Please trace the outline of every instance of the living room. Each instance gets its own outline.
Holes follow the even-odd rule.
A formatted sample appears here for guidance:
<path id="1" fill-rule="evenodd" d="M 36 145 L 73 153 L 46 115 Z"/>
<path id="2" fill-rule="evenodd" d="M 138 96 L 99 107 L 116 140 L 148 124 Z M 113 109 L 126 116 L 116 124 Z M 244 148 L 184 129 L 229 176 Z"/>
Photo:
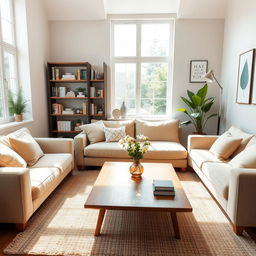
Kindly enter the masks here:
<path id="1" fill-rule="evenodd" d="M 0 0 L 1 15 L 0 124 L 0 255 L 256 255 L 256 212 L 254 196 L 256 185 L 256 123 L 255 119 L 256 89 L 255 59 L 256 37 L 254 32 L 256 3 L 252 0 L 161 0 L 155 1 L 93 0 Z"/>

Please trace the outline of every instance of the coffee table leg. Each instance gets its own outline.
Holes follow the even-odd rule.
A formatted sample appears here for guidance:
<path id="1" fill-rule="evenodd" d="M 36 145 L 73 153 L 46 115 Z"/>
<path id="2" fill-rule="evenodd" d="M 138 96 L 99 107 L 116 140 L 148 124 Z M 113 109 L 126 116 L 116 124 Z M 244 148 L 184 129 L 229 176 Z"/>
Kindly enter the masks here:
<path id="1" fill-rule="evenodd" d="M 171 212 L 171 216 L 173 225 L 174 233 L 175 233 L 175 237 L 176 239 L 180 239 L 180 233 L 178 223 L 176 212 Z"/>
<path id="2" fill-rule="evenodd" d="M 97 222 L 96 228 L 95 230 L 95 234 L 93 235 L 98 236 L 100 235 L 101 228 L 103 221 L 105 213 L 106 210 L 104 209 L 100 209 Z"/>

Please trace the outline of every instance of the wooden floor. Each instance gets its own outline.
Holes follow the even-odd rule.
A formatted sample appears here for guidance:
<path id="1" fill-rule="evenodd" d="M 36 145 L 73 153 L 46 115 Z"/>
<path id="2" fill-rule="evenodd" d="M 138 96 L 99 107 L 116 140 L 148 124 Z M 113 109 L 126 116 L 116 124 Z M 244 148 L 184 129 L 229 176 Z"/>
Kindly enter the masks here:
<path id="1" fill-rule="evenodd" d="M 17 234 L 18 233 L 15 228 L 15 225 L 13 224 L 1 224 L 0 222 L 0 256 L 2 256 L 4 255 L 2 251 L 3 251 L 6 246 L 10 243 Z M 183 179 L 181 180 L 194 180 L 198 179 L 195 173 L 187 172 L 188 173 L 184 176 L 183 174 Z M 256 228 L 247 228 L 246 231 L 252 238 L 256 243 Z"/>

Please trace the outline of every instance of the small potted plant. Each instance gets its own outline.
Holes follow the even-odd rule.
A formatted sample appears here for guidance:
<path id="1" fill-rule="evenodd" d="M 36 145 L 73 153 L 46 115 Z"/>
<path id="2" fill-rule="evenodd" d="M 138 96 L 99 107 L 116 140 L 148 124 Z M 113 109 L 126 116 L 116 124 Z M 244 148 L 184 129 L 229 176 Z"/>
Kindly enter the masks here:
<path id="1" fill-rule="evenodd" d="M 23 119 L 23 114 L 25 111 L 26 106 L 26 102 L 23 95 L 22 90 L 20 87 L 17 94 L 15 94 L 11 91 L 8 92 L 8 103 L 10 114 L 14 115 L 16 123 L 17 122 L 21 122 Z"/>
<path id="2" fill-rule="evenodd" d="M 76 91 L 76 93 L 77 91 L 80 96 L 84 95 L 85 91 L 86 93 L 86 88 L 85 88 L 80 87 L 75 89 Z"/>
<path id="3" fill-rule="evenodd" d="M 77 119 L 75 122 L 75 129 L 76 131 L 80 131 L 81 129 L 78 127 L 82 125 L 82 123 L 81 119 Z"/>

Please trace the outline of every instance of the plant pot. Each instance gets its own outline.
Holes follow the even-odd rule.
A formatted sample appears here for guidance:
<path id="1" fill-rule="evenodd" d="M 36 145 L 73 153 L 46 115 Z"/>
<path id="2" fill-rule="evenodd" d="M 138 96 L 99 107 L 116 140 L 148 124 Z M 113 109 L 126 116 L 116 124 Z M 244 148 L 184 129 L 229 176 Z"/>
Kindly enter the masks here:
<path id="1" fill-rule="evenodd" d="M 202 132 L 193 132 L 193 134 L 198 135 L 208 135 L 206 133 Z"/>
<path id="2" fill-rule="evenodd" d="M 82 96 L 83 94 L 83 92 L 78 92 L 78 94 Z"/>
<path id="3" fill-rule="evenodd" d="M 21 114 L 14 114 L 15 120 L 17 122 L 22 122 L 23 118 L 23 115 Z"/>
<path id="4" fill-rule="evenodd" d="M 142 175 L 144 171 L 144 167 L 141 165 L 140 160 L 133 160 L 133 164 L 130 166 L 129 170 L 131 174 L 133 179 L 141 179 L 141 175 Z"/>

